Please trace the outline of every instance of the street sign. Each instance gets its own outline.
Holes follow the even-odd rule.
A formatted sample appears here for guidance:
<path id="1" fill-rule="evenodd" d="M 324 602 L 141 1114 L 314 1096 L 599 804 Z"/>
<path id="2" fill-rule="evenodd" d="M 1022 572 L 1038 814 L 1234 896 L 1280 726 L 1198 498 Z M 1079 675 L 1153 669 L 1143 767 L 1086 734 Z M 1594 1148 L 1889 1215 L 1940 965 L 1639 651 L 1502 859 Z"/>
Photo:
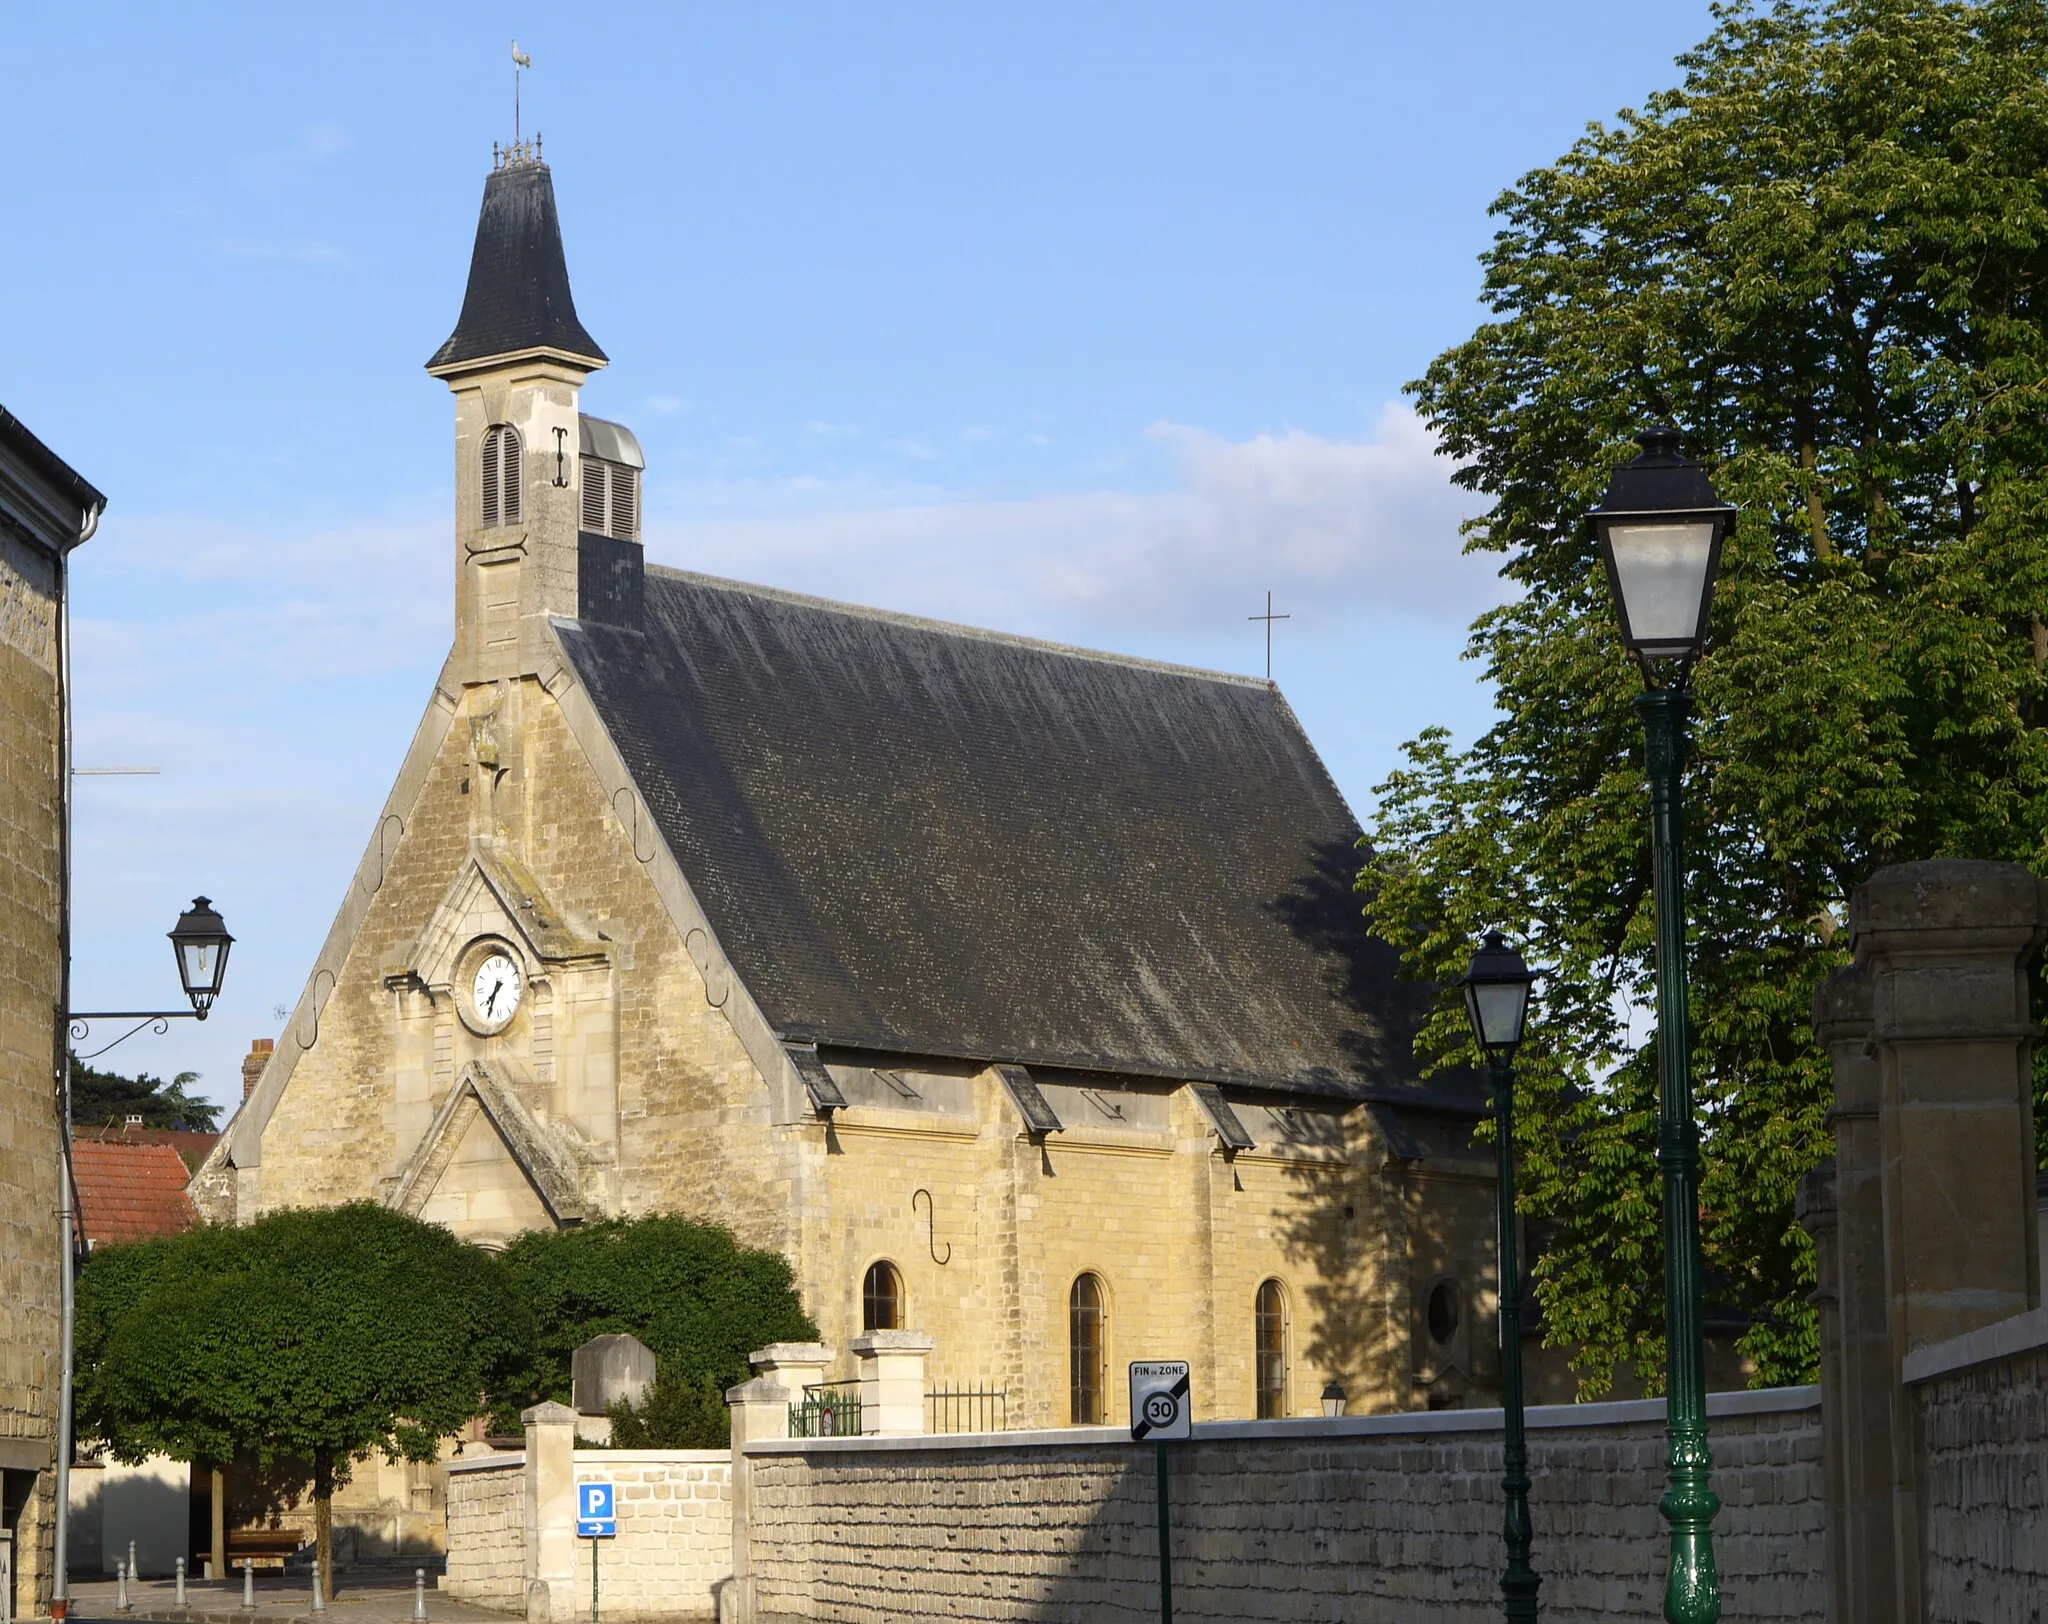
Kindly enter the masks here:
<path id="1" fill-rule="evenodd" d="M 586 1482 L 577 1484 L 577 1510 L 576 1537 L 593 1539 L 617 1537 L 615 1492 L 614 1485 L 608 1482 Z"/>
<path id="2" fill-rule="evenodd" d="M 1191 1437 L 1190 1365 L 1185 1361 L 1134 1362 L 1129 1366 L 1131 1430 L 1134 1441 L 1183 1441 Z"/>

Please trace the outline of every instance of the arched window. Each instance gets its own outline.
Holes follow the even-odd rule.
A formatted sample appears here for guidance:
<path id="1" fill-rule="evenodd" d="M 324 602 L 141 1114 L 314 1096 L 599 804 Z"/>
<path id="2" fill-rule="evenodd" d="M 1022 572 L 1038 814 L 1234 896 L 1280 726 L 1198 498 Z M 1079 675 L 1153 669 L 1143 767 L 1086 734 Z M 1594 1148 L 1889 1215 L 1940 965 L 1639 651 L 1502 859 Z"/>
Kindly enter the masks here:
<path id="1" fill-rule="evenodd" d="M 1255 1348 L 1254 1367 L 1257 1417 L 1261 1419 L 1284 1418 L 1288 1413 L 1288 1308 L 1285 1290 L 1277 1279 L 1267 1279 L 1258 1289 L 1255 1305 Z"/>
<path id="2" fill-rule="evenodd" d="M 522 455 L 520 438 L 516 429 L 505 424 L 489 428 L 483 440 L 481 463 L 481 523 L 486 528 L 521 522 L 521 500 Z"/>
<path id="3" fill-rule="evenodd" d="M 863 1282 L 862 1303 L 863 1331 L 894 1330 L 903 1328 L 904 1293 L 900 1272 L 888 1261 L 877 1261 L 867 1271 Z"/>
<path id="4" fill-rule="evenodd" d="M 1093 1273 L 1085 1273 L 1075 1281 L 1070 1294 L 1070 1423 L 1077 1425 L 1101 1424 L 1106 1420 L 1107 1298 L 1103 1282 Z"/>

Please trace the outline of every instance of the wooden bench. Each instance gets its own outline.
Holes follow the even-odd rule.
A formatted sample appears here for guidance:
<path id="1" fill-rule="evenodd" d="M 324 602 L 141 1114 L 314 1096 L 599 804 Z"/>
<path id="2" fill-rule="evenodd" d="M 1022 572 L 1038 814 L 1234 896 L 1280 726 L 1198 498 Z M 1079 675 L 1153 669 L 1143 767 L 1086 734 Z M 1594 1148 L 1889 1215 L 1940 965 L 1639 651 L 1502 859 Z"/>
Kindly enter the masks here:
<path id="1" fill-rule="evenodd" d="M 289 1528 L 251 1528 L 230 1530 L 225 1540 L 230 1576 L 240 1572 L 245 1561 L 258 1570 L 283 1570 L 287 1559 L 305 1545 L 307 1537 L 298 1530 Z"/>

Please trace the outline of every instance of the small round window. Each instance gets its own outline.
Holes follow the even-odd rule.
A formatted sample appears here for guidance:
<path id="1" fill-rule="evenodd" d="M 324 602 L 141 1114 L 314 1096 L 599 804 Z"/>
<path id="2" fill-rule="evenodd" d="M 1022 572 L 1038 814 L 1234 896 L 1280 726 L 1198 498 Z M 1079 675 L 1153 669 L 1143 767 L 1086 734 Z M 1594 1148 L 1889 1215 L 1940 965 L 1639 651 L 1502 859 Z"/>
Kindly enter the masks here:
<path id="1" fill-rule="evenodd" d="M 1461 1315 L 1460 1296 L 1455 1282 L 1449 1279 L 1439 1279 L 1431 1289 L 1427 1300 L 1425 1313 L 1427 1329 L 1432 1340 L 1440 1345 L 1448 1344 L 1457 1332 Z"/>

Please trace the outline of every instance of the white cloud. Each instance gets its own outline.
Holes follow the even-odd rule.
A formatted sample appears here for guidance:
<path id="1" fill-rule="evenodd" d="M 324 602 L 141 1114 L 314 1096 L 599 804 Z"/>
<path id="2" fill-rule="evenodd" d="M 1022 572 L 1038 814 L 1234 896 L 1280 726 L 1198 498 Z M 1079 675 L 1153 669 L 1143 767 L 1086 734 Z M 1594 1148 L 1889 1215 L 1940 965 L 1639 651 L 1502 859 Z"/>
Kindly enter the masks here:
<path id="1" fill-rule="evenodd" d="M 1293 430 L 1236 442 L 1202 429 L 1161 423 L 1149 435 L 1173 460 L 1178 487 L 1160 492 L 1093 491 L 1005 501 L 862 495 L 858 487 L 817 485 L 762 494 L 754 512 L 650 526 L 650 552 L 659 561 L 922 613 L 1069 636 L 1106 626 L 1183 627 L 1229 621 L 1270 587 L 1280 608 L 1307 618 L 1349 606 L 1369 605 L 1461 621 L 1502 594 L 1494 562 L 1463 555 L 1459 522 L 1475 510 L 1472 498 L 1453 488 L 1428 430 L 1410 410 L 1389 405 L 1369 438 L 1342 441 Z M 743 494 L 727 486 L 713 506 L 733 514 Z"/>
<path id="2" fill-rule="evenodd" d="M 81 670 L 92 670 L 97 681 L 134 684 L 143 693 L 204 650 L 231 686 L 287 683 L 313 677 L 361 676 L 439 661 L 452 617 L 445 593 L 448 528 L 445 519 L 347 526 L 285 534 L 253 532 L 209 520 L 173 515 L 109 519 L 79 562 L 74 607 Z"/>

